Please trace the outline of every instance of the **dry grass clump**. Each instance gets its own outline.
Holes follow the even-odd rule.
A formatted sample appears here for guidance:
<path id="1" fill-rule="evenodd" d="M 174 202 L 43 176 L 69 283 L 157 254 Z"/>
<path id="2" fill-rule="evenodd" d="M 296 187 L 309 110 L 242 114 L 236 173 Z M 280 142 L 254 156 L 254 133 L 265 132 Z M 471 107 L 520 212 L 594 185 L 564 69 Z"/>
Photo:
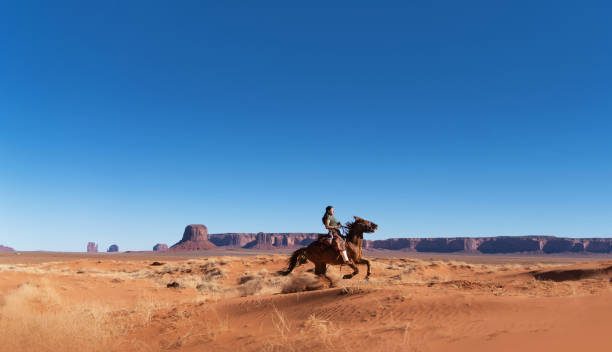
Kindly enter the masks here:
<path id="1" fill-rule="evenodd" d="M 340 295 L 345 295 L 349 296 L 356 295 L 367 294 L 375 291 L 378 285 L 374 284 L 371 284 L 367 283 L 370 285 L 359 285 L 342 287 L 341 292 L 340 290 Z"/>
<path id="2" fill-rule="evenodd" d="M 205 278 L 210 280 L 213 279 L 219 279 L 227 277 L 228 270 L 227 269 L 218 267 L 216 261 L 210 261 L 200 266 L 201 271 L 204 275 Z"/>
<path id="3" fill-rule="evenodd" d="M 236 257 L 224 256 L 220 256 L 222 257 L 218 257 L 218 261 L 219 265 L 227 265 L 238 260 Z"/>
<path id="4" fill-rule="evenodd" d="M 209 343 L 217 340 L 219 336 L 231 330 L 228 315 L 219 314 L 214 307 L 205 310 L 204 317 L 196 322 L 186 321 L 187 325 L 180 334 L 169 339 L 160 340 L 159 349 L 154 349 L 148 348 L 147 351 L 170 350 L 179 350 L 184 346 Z M 188 318 L 190 315 L 189 311 L 178 311 L 174 309 L 168 313 L 164 313 L 173 316 L 181 315 Z M 205 348 L 201 350 L 209 350 Z"/>
<path id="5" fill-rule="evenodd" d="M 226 278 L 228 273 L 227 269 L 218 267 L 216 261 L 211 261 L 199 266 L 199 273 L 195 270 L 183 271 L 180 276 L 172 276 L 161 282 L 165 285 L 172 282 L 178 283 L 180 288 L 194 288 L 203 294 L 217 296 L 217 295 L 228 296 L 232 296 L 235 288 L 223 286 L 221 279 Z"/>
<path id="6" fill-rule="evenodd" d="M 264 282 L 267 271 L 265 269 L 258 272 L 251 273 L 245 275 L 240 278 L 238 284 L 239 284 L 238 289 L 239 295 L 242 297 L 254 295 L 261 291 L 264 286 Z"/>
<path id="7" fill-rule="evenodd" d="M 41 263 L 43 264 L 33 265 L 20 264 L 14 265 L 0 265 L 0 271 L 9 271 L 26 273 L 30 274 L 45 275 L 51 274 L 55 275 L 70 276 L 75 274 L 93 277 L 102 277 L 115 278 L 123 280 L 138 279 L 149 279 L 159 275 L 159 271 L 154 270 L 147 268 L 129 271 L 124 268 L 107 271 L 103 271 L 99 269 L 93 268 L 79 267 L 75 270 L 64 266 L 60 266 L 61 262 L 51 266 L 52 263 Z M 169 272 L 173 272 L 173 269 L 165 269 Z"/>
<path id="8" fill-rule="evenodd" d="M 271 322 L 276 332 L 275 338 L 269 341 L 263 346 L 262 350 L 268 352 L 287 352 L 310 351 L 314 350 L 323 351 L 332 351 L 336 350 L 335 342 L 340 342 L 342 330 L 334 326 L 332 322 L 318 317 L 313 313 L 301 324 L 299 324 L 288 319 L 282 311 L 274 306 L 271 313 Z M 297 329 L 301 325 L 301 330 Z M 299 335 L 295 333 L 299 331 Z"/>
<path id="9" fill-rule="evenodd" d="M 108 310 L 97 306 L 83 306 L 79 307 L 67 305 L 56 292 L 46 285 L 26 283 L 10 293 L 3 297 L 3 302 L 0 308 L 0 346 L 7 351 L 107 351 L 112 348 L 115 336 L 119 333 L 111 322 L 111 317 Z"/>
<path id="10" fill-rule="evenodd" d="M 400 263 L 402 264 L 398 264 L 398 268 L 402 271 L 402 274 L 409 274 L 416 270 L 419 266 L 416 264 Z"/>
<path id="11" fill-rule="evenodd" d="M 194 287 L 202 293 L 211 294 L 227 294 L 234 289 L 223 286 L 220 282 L 220 280 L 227 277 L 228 270 L 224 268 L 219 268 L 216 261 L 211 261 L 199 266 L 203 276 L 191 276 L 196 282 L 192 285 L 186 287 Z M 186 277 L 181 279 L 186 279 Z"/>
<path id="12" fill-rule="evenodd" d="M 400 261 L 392 261 L 389 263 L 384 265 L 383 267 L 388 270 L 401 271 L 402 274 L 409 274 L 418 268 L 421 268 L 425 266 L 425 263 L 421 261 L 411 260 L 412 261 L 402 260 Z M 373 268 L 379 267 L 384 264 L 373 262 L 372 265 Z"/>
<path id="13" fill-rule="evenodd" d="M 280 293 L 282 289 L 289 279 L 288 277 L 281 276 L 277 273 L 270 273 L 265 269 L 253 272 L 245 272 L 243 276 L 238 279 L 238 291 L 241 297 L 247 296 L 258 295 L 273 294 Z"/>
<path id="14" fill-rule="evenodd" d="M 161 286 L 165 287 L 169 284 L 177 283 L 179 288 L 194 288 L 203 293 L 223 293 L 231 290 L 223 285 L 218 281 L 227 277 L 228 269 L 217 267 L 217 262 L 213 260 L 193 267 L 188 265 L 165 265 L 156 271 L 158 277 L 157 281 Z M 192 265 L 197 262 L 191 261 Z"/>
<path id="15" fill-rule="evenodd" d="M 271 340 L 267 342 L 262 351 L 269 352 L 276 352 L 297 351 L 293 344 L 289 342 L 290 335 L 293 329 L 292 328 L 290 320 L 286 318 L 283 312 L 277 309 L 277 307 L 273 307 L 271 320 L 274 327 L 277 333 L 276 338 Z"/>
<path id="16" fill-rule="evenodd" d="M 155 313 L 167 306 L 149 297 L 142 297 L 132 308 L 112 311 L 108 306 L 92 303 L 75 302 L 60 295 L 46 279 L 34 283 L 28 282 L 0 298 L 0 350 L 5 351 L 60 351 L 91 352 L 116 350 L 120 347 L 136 351 L 143 341 L 131 340 L 127 341 L 122 338 L 127 334 L 150 323 Z"/>
<path id="17" fill-rule="evenodd" d="M 313 312 L 307 319 L 304 323 L 304 332 L 312 335 L 317 336 L 318 340 L 328 347 L 330 349 L 334 347 L 334 342 L 340 337 L 341 333 L 341 329 L 334 326 L 332 322 L 318 318 Z"/>

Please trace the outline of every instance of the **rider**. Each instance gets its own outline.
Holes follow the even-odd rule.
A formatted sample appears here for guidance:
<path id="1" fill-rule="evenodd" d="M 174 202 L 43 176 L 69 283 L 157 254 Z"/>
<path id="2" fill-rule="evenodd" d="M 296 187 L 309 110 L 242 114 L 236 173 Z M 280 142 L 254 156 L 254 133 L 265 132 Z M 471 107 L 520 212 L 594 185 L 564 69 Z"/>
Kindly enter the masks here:
<path id="1" fill-rule="evenodd" d="M 326 240 L 338 251 L 346 265 L 350 263 L 346 250 L 344 241 L 340 235 L 340 231 L 338 229 L 342 227 L 341 223 L 333 216 L 335 211 L 333 206 L 327 206 L 324 215 L 322 219 L 325 228 L 329 230 Z"/>

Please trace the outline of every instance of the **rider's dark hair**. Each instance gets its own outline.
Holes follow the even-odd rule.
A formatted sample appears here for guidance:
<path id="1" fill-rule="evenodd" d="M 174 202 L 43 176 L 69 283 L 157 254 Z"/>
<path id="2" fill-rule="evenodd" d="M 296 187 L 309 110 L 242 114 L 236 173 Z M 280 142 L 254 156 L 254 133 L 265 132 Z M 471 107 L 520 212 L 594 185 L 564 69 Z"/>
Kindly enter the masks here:
<path id="1" fill-rule="evenodd" d="M 325 212 L 322 218 L 323 225 L 324 223 L 325 225 L 327 215 L 331 212 L 329 211 L 334 207 L 330 205 L 326 207 Z"/>

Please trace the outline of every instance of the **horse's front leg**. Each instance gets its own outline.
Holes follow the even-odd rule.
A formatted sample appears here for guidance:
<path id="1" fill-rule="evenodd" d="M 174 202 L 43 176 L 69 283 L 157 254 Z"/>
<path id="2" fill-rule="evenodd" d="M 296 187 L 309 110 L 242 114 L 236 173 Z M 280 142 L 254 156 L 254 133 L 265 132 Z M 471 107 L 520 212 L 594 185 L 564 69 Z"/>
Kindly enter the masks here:
<path id="1" fill-rule="evenodd" d="M 370 261 L 364 258 L 360 258 L 360 259 L 357 264 L 365 264 L 367 267 L 366 279 L 369 279 L 369 277 L 371 274 L 371 268 Z"/>
<path id="2" fill-rule="evenodd" d="M 365 264 L 367 267 L 367 272 L 365 278 L 367 280 L 368 280 L 370 275 L 371 275 L 371 268 L 370 261 L 364 258 L 360 258 L 354 262 L 357 264 Z"/>
<path id="3" fill-rule="evenodd" d="M 353 269 L 353 273 L 349 274 L 345 274 L 343 277 L 343 279 L 349 279 L 358 274 L 359 273 L 359 269 L 358 268 L 355 264 L 351 263 L 347 264 Z"/>

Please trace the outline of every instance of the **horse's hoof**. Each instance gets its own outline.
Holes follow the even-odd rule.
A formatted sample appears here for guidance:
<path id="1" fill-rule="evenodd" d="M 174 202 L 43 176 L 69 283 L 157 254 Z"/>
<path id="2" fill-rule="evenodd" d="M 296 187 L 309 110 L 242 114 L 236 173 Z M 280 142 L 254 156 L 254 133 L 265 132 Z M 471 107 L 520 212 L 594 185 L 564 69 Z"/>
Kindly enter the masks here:
<path id="1" fill-rule="evenodd" d="M 349 274 L 345 274 L 343 277 L 343 279 L 351 279 L 353 275 Z"/>
<path id="2" fill-rule="evenodd" d="M 367 276 L 366 275 L 365 280 L 369 280 L 370 278 L 371 277 Z"/>

